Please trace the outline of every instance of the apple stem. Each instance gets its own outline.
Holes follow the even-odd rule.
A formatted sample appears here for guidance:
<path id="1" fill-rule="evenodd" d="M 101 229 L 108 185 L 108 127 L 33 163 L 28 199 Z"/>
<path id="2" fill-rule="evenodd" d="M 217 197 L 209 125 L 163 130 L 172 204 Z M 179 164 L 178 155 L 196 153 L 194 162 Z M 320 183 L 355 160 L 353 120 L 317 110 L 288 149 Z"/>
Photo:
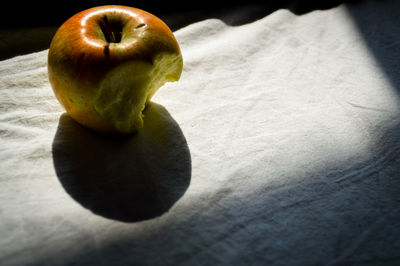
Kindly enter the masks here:
<path id="1" fill-rule="evenodd" d="M 102 19 L 99 24 L 102 31 L 107 42 L 110 43 L 117 43 L 120 41 L 121 37 L 121 25 L 120 25 L 117 23 L 110 23 L 108 20 L 107 16 L 103 15 L 105 16 L 102 16 Z"/>

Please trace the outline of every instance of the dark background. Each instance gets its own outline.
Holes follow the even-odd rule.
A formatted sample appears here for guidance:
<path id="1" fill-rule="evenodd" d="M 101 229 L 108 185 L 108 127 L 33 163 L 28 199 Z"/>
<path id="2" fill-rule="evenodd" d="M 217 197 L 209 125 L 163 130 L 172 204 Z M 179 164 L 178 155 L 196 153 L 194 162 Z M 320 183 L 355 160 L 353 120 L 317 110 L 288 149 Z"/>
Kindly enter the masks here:
<path id="1" fill-rule="evenodd" d="M 173 31 L 177 30 L 194 22 L 210 18 L 217 18 L 232 26 L 245 24 L 264 17 L 278 9 L 286 8 L 297 14 L 303 14 L 315 10 L 331 8 L 343 3 L 358 2 L 362 0 L 328 0 L 324 1 L 316 0 L 286 0 L 248 1 L 239 2 L 231 1 L 219 1 L 213 0 L 176 2 L 178 1 L 141 1 L 90 1 L 86 2 L 80 1 L 46 1 L 22 3 L 18 1 L 10 2 L 3 8 L 3 14 L 0 18 L 0 61 L 14 56 L 47 49 L 54 34 L 58 27 L 71 16 L 81 11 L 91 7 L 110 4 L 128 5 L 145 10 L 159 17 L 167 23 Z"/>
<path id="2" fill-rule="evenodd" d="M 280 8 L 286 8 L 297 14 L 305 13 L 317 9 L 327 9 L 346 2 L 357 2 L 354 0 L 327 0 L 323 1 L 317 0 L 286 0 L 244 1 L 240 2 L 230 1 L 207 0 L 203 1 L 187 1 L 183 2 L 168 0 L 170 1 L 100 1 L 98 0 L 85 2 L 81 1 L 64 1 L 42 2 L 30 1 L 22 4 L 19 2 L 7 4 L 6 13 L 0 19 L 0 28 L 36 27 L 43 26 L 57 26 L 76 13 L 88 8 L 101 5 L 114 4 L 127 5 L 143 9 L 160 17 L 169 20 L 171 15 L 177 15 L 179 20 L 171 18 L 174 28 L 179 27 L 191 22 L 209 17 L 230 17 L 234 16 L 235 10 L 245 8 L 251 6 L 255 7 L 250 13 L 260 18 Z M 241 18 L 236 18 L 235 22 L 239 23 Z M 177 13 L 182 13 L 188 16 L 178 15 Z"/>

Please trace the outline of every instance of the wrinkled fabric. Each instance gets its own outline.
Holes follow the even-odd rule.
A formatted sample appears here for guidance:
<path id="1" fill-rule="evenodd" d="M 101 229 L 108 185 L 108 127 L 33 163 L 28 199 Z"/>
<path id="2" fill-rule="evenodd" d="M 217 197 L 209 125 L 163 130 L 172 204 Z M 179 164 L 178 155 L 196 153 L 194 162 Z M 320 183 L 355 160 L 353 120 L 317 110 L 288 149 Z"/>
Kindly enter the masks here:
<path id="1" fill-rule="evenodd" d="M 298 15 L 285 10 L 279 10 L 261 19 L 245 25 L 233 27 L 213 18 L 193 24 L 174 32 L 183 52 L 184 68 L 180 81 L 167 84 L 158 91 L 145 112 L 145 126 L 138 134 L 123 137 L 107 136 L 85 129 L 66 115 L 54 96 L 47 77 L 47 50 L 6 60 L 0 63 L 0 265 L 367 265 L 399 265 L 400 233 L 400 74 L 400 10 L 395 1 L 366 2 Z"/>

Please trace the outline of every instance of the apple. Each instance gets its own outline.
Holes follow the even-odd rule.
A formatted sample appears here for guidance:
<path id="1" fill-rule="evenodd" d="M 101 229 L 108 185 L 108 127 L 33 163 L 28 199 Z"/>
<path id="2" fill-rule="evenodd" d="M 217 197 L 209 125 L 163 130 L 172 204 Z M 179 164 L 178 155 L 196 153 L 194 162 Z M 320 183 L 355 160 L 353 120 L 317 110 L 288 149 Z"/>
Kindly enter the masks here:
<path id="1" fill-rule="evenodd" d="M 132 133 L 143 127 L 143 111 L 156 91 L 167 82 L 178 81 L 182 72 L 183 62 L 179 45 L 172 32 L 161 19 L 145 11 L 133 7 L 111 5 L 91 8 L 76 14 L 69 19 L 58 29 L 51 42 L 48 54 L 48 72 L 49 80 L 56 97 L 71 117 L 80 124 L 97 131 L 109 133 Z"/>

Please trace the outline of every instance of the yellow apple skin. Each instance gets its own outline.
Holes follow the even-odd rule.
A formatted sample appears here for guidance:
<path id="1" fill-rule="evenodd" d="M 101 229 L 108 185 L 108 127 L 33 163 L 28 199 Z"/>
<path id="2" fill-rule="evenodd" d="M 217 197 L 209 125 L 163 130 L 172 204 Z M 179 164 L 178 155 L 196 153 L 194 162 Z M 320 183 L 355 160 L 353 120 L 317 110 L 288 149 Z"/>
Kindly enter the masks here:
<path id="1" fill-rule="evenodd" d="M 182 56 L 178 43 L 173 34 L 166 24 L 155 16 L 145 11 L 130 7 L 113 5 L 96 7 L 81 12 L 68 19 L 58 30 L 52 40 L 48 55 L 48 74 L 50 83 L 57 98 L 70 116 L 79 123 L 94 130 L 107 133 L 134 133 L 143 126 L 143 110 L 154 94 L 165 82 L 175 81 L 179 80 L 183 65 Z"/>

